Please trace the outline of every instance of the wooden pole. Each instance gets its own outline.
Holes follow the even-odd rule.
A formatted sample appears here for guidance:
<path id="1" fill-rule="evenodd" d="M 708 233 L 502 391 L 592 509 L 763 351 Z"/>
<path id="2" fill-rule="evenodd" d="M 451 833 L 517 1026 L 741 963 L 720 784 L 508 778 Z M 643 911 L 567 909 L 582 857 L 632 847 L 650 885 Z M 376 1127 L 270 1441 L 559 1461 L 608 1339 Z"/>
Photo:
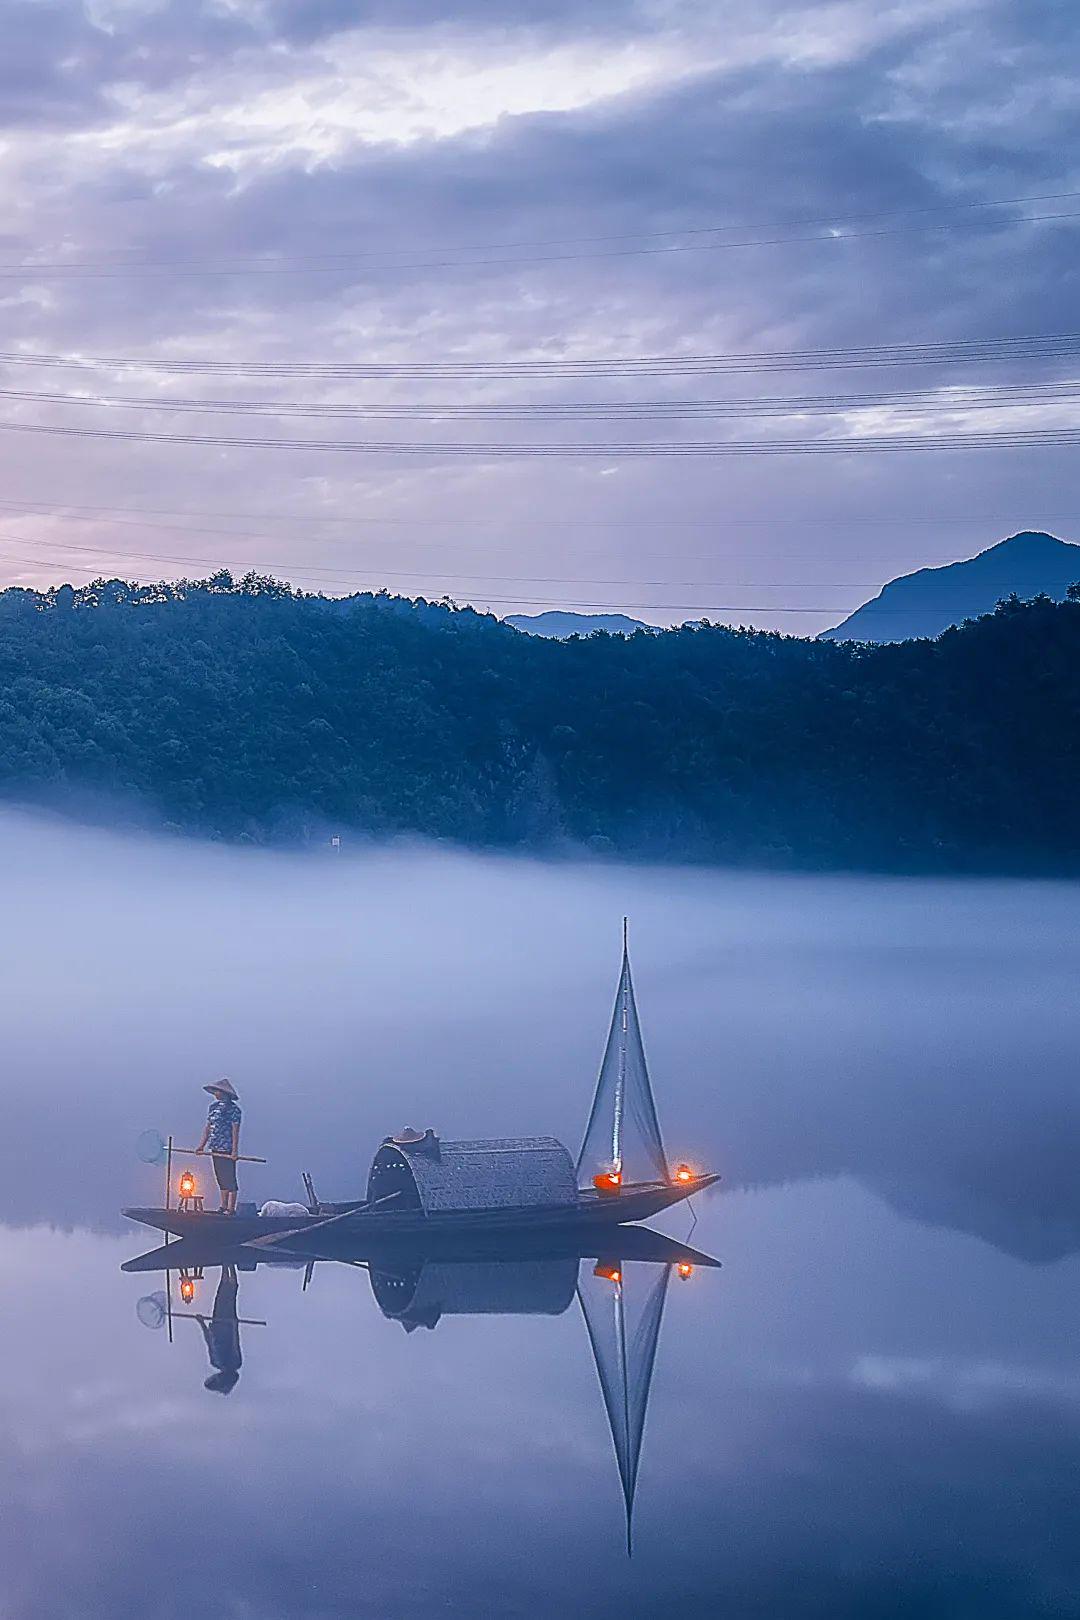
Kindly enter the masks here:
<path id="1" fill-rule="evenodd" d="M 171 1313 L 174 1319 L 185 1319 L 200 1320 L 204 1322 L 211 1322 L 214 1318 L 197 1313 L 179 1311 Z M 268 1325 L 267 1321 L 258 1319 L 227 1318 L 226 1320 L 231 1326 L 234 1322 L 238 1326 L 264 1326 Z"/>
<path id="2" fill-rule="evenodd" d="M 238 1162 L 250 1162 L 266 1164 L 268 1161 L 264 1158 L 220 1152 L 215 1152 L 209 1149 L 204 1149 L 201 1153 L 197 1150 L 171 1146 L 172 1139 L 170 1137 L 170 1153 L 184 1154 L 189 1156 L 222 1157 L 234 1159 Z"/>

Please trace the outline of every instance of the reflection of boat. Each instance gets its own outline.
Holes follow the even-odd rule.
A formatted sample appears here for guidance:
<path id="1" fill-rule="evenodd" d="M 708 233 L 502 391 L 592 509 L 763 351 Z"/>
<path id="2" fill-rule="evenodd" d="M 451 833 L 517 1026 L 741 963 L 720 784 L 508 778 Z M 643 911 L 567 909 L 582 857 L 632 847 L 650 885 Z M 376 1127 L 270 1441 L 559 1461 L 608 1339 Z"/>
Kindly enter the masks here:
<path id="1" fill-rule="evenodd" d="M 623 1490 L 628 1550 L 644 1426 L 668 1282 L 673 1270 L 686 1279 L 697 1269 L 715 1267 L 719 1262 L 683 1243 L 644 1227 L 623 1227 L 607 1233 L 575 1234 L 565 1231 L 462 1235 L 434 1229 L 421 1238 L 364 1242 L 365 1226 L 344 1222 L 306 1239 L 302 1233 L 270 1248 L 257 1243 L 228 1248 L 192 1235 L 124 1263 L 125 1272 L 193 1272 L 208 1264 L 234 1272 L 270 1267 L 306 1265 L 305 1289 L 315 1264 L 336 1262 L 366 1268 L 379 1311 L 411 1332 L 419 1328 L 434 1329 L 446 1316 L 553 1316 L 565 1313 L 577 1296 L 584 1318 L 603 1397 Z"/>
<path id="2" fill-rule="evenodd" d="M 624 1227 L 613 1235 L 564 1232 L 462 1235 L 438 1230 L 397 1242 L 382 1237 L 374 1243 L 365 1241 L 365 1229 L 351 1225 L 347 1230 L 337 1227 L 269 1247 L 256 1244 L 223 1247 L 219 1239 L 205 1239 L 198 1233 L 124 1262 L 122 1271 L 140 1274 L 230 1264 L 251 1272 L 261 1265 L 295 1267 L 309 1261 L 392 1268 L 396 1265 L 497 1262 L 511 1266 L 528 1260 L 605 1259 L 616 1245 L 620 1256 L 630 1261 L 698 1268 L 716 1267 L 718 1262 L 687 1244 L 643 1226 Z"/>
<path id="3" fill-rule="evenodd" d="M 164 1208 L 126 1208 L 128 1217 L 176 1236 L 216 1236 L 231 1244 L 260 1239 L 271 1243 L 289 1235 L 313 1236 L 331 1221 L 372 1237 L 418 1235 L 437 1229 L 462 1233 L 533 1230 L 610 1228 L 647 1219 L 719 1179 L 681 1165 L 670 1171 L 664 1150 L 637 1015 L 624 929 L 623 957 L 614 1012 L 589 1121 L 576 1166 L 566 1148 L 553 1137 L 444 1141 L 432 1130 L 403 1132 L 383 1140 L 372 1163 L 365 1198 L 325 1205 L 310 1197 L 307 1212 L 264 1214 L 243 1204 L 231 1217 L 172 1207 L 168 1173 Z"/>

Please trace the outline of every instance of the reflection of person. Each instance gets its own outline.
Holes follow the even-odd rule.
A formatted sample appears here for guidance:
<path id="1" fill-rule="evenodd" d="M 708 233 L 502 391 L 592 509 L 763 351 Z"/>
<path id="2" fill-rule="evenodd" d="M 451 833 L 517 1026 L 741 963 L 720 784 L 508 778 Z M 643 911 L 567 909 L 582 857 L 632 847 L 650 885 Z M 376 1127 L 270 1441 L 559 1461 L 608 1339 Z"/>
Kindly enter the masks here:
<path id="1" fill-rule="evenodd" d="M 229 1394 L 237 1383 L 242 1362 L 237 1307 L 238 1281 L 235 1266 L 223 1264 L 210 1321 L 200 1315 L 197 1319 L 203 1334 L 210 1363 L 215 1370 L 204 1382 L 205 1389 L 225 1395 Z"/>
<path id="2" fill-rule="evenodd" d="M 236 1157 L 238 1153 L 240 1128 L 242 1116 L 235 1090 L 227 1077 L 220 1081 L 203 1086 L 214 1098 L 209 1108 L 206 1126 L 196 1150 L 199 1154 L 209 1151 L 213 1156 L 215 1174 L 221 1195 L 220 1214 L 235 1214 L 238 1187 Z"/>

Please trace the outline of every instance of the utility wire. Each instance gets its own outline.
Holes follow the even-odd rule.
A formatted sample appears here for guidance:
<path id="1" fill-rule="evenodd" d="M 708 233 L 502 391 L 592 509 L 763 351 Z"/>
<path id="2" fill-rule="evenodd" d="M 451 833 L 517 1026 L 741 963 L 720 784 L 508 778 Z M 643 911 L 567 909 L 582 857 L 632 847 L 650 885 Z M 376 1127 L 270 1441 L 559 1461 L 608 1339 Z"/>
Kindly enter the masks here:
<path id="1" fill-rule="evenodd" d="M 1080 429 L 1000 430 L 959 434 L 954 432 L 932 435 L 851 436 L 847 438 L 596 443 L 572 442 L 551 444 L 486 442 L 365 440 L 260 438 L 251 436 L 203 435 L 0 421 L 0 431 L 88 440 L 206 446 L 372 455 L 445 457 L 450 459 L 477 457 L 489 460 L 548 459 L 599 459 L 608 460 L 761 457 L 788 455 L 864 455 L 936 450 L 1067 447 L 1080 444 Z"/>
<path id="2" fill-rule="evenodd" d="M 993 225 L 1012 228 L 1080 219 L 1080 210 L 1035 215 L 1024 215 L 995 221 L 985 219 L 941 221 L 863 231 L 841 231 L 834 227 L 818 234 L 744 238 L 736 240 L 674 244 L 656 247 L 595 249 L 585 252 L 551 253 L 481 258 L 383 261 L 350 269 L 339 264 L 245 265 L 233 268 L 202 268 L 169 263 L 120 266 L 97 266 L 87 263 L 26 264 L 0 267 L 0 279 L 30 281 L 45 279 L 65 281 L 128 279 L 138 275 L 169 276 L 180 273 L 215 278 L 279 276 L 293 274 L 358 274 L 362 267 L 364 275 L 419 270 L 454 270 L 496 267 L 511 268 L 540 264 L 637 257 L 678 256 L 689 253 L 714 252 L 798 244 L 835 243 L 888 238 L 919 233 L 984 229 Z"/>
<path id="3" fill-rule="evenodd" d="M 1060 201 L 1080 197 L 1080 190 L 1064 190 L 1028 195 L 859 212 L 693 226 L 674 226 L 661 230 L 612 233 L 581 236 L 451 244 L 445 251 L 459 253 L 488 252 L 509 252 L 537 247 L 576 246 L 613 242 L 653 240 L 663 237 L 711 235 L 735 230 L 796 229 L 888 218 L 907 217 L 1028 205 L 1035 202 Z M 255 254 L 222 254 L 209 258 L 144 259 L 135 263 L 135 268 L 197 268 L 206 264 L 238 268 L 268 264 L 270 269 L 315 265 L 333 265 L 384 258 L 393 254 L 437 251 L 436 247 L 405 245 L 307 256 L 270 250 Z M 72 260 L 40 261 L 30 260 L 0 265 L 0 269 L 37 269 L 98 268 L 93 264 Z M 128 254 L 148 251 L 143 247 L 113 249 Z"/>
<path id="4" fill-rule="evenodd" d="M 55 514 L 80 521 L 96 522 L 103 516 L 119 522 L 150 517 L 178 517 L 190 520 L 180 525 L 133 522 L 129 526 L 257 539 L 268 538 L 259 533 L 215 528 L 193 528 L 191 519 L 208 518 L 264 523 L 319 524 L 443 529 L 450 527 L 513 529 L 538 528 L 562 531 L 570 529 L 614 529 L 620 532 L 641 528 L 670 530 L 674 528 L 716 530 L 716 520 L 689 520 L 663 512 L 651 517 L 583 520 L 554 515 L 540 520 L 515 516 L 495 519 L 488 516 L 411 518 L 382 514 L 331 514 L 103 506 L 77 502 L 15 501 L 0 497 L 0 509 L 13 509 L 21 515 Z M 1080 521 L 1080 511 L 1027 511 L 1022 517 L 977 511 L 963 514 L 872 514 L 864 516 L 834 514 L 771 518 L 753 514 L 724 512 L 724 522 L 745 527 L 786 528 L 932 525 L 937 527 L 948 523 L 1027 526 L 1034 521 Z"/>
<path id="5" fill-rule="evenodd" d="M 328 575 L 330 584 L 369 578 L 373 575 L 410 579 L 507 584 L 564 584 L 574 586 L 608 585 L 628 588 L 718 590 L 732 588 L 769 589 L 831 589 L 880 591 L 881 584 L 829 584 L 817 582 L 808 586 L 784 582 L 591 579 L 538 576 L 462 575 L 423 571 L 387 570 L 375 565 L 364 569 L 326 568 L 306 563 L 295 564 L 278 561 L 259 566 L 315 577 Z M 104 546 L 88 546 L 59 541 L 45 541 L 24 535 L 1 534 L 0 542 L 41 546 L 51 550 L 112 557 L 122 565 L 130 560 L 177 563 L 217 569 L 236 566 L 229 558 L 196 557 L 152 551 L 120 551 Z M 769 608 L 725 605 L 722 611 L 805 613 L 818 614 L 854 611 L 852 604 L 831 604 L 822 608 L 799 605 L 778 605 Z M 515 596 L 492 596 L 476 591 L 483 600 L 507 603 L 527 601 L 532 605 L 561 606 L 564 599 L 532 599 Z M 591 603 L 585 605 L 612 611 L 628 606 L 643 608 L 657 607 L 688 608 L 689 604 L 628 604 L 623 602 Z M 920 597 L 920 606 L 953 608 L 953 599 Z M 980 585 L 1009 590 L 1015 588 L 1016 580 L 980 580 Z M 909 608 L 880 607 L 876 611 L 892 614 L 910 612 Z M 244 565 L 253 569 L 257 564 L 250 562 Z M 1080 579 L 1080 556 L 1076 572 Z M 86 567 L 101 568 L 98 563 Z"/>
<path id="6" fill-rule="evenodd" d="M 890 408 L 915 416 L 973 410 L 1033 408 L 1080 400 L 1080 381 L 1064 380 L 1058 382 L 896 390 L 865 394 L 829 394 L 693 400 L 612 402 L 596 401 L 510 404 L 428 404 L 385 406 L 293 401 L 225 400 L 64 393 L 0 388 L 0 398 L 21 403 L 170 412 L 180 414 L 244 415 L 321 420 L 533 420 L 630 421 L 769 418 L 815 415 L 834 415 Z"/>
<path id="7" fill-rule="evenodd" d="M 780 589 L 880 591 L 882 582 L 820 582 L 732 580 L 630 580 L 623 578 L 585 578 L 573 576 L 539 576 L 503 575 L 484 572 L 466 574 L 441 572 L 433 569 L 415 570 L 386 569 L 380 563 L 361 568 L 326 567 L 303 563 L 250 559 L 242 565 L 248 568 L 282 568 L 306 573 L 344 575 L 366 579 L 373 575 L 407 579 L 448 581 L 462 583 L 536 584 L 667 589 L 724 590 L 733 588 L 776 590 Z M 56 550 L 103 555 L 125 561 L 129 559 L 172 562 L 219 568 L 241 566 L 228 556 L 211 558 L 152 551 L 118 550 L 114 547 L 84 545 L 63 541 L 50 541 L 19 534 L 0 534 L 0 543 L 12 542 Z M 1016 578 L 995 580 L 980 577 L 979 585 L 1012 589 Z M 1080 558 L 1078 554 L 1077 573 L 1080 578 Z"/>
<path id="8" fill-rule="evenodd" d="M 521 378 L 569 380 L 614 376 L 679 376 L 846 369 L 875 369 L 892 366 L 1030 362 L 1074 358 L 1080 355 L 1080 332 L 804 349 L 723 353 L 470 360 L 287 362 L 226 360 L 207 357 L 191 358 L 68 355 L 17 350 L 0 352 L 0 366 L 26 366 L 77 370 L 142 371 L 163 375 L 241 376 L 263 378 L 373 379 L 377 378 L 455 380 Z"/>

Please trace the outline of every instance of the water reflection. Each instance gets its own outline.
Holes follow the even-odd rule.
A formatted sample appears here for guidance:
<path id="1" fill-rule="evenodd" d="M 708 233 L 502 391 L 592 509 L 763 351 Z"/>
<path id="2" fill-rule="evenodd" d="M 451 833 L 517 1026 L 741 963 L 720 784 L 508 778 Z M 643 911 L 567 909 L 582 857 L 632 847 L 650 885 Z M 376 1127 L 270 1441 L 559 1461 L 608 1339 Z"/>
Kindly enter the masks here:
<path id="1" fill-rule="evenodd" d="M 1080 1612 L 1080 1088 L 1080 904 L 1073 884 L 925 883 L 571 867 L 400 851 L 326 864 L 0 821 L 0 859 L 13 926 L 1 937 L 0 1289 L 6 1324 L 0 1402 L 0 1609 L 6 1620 L 188 1620 L 197 1599 L 176 1554 L 181 1539 L 215 1579 L 214 1613 L 270 1620 L 586 1620 L 720 1612 L 778 1620 L 1074 1620 Z M 525 1128 L 575 1138 L 599 1055 L 598 1011 L 610 999 L 611 933 L 631 911 L 656 1091 L 672 1156 L 717 1166 L 726 1190 L 701 1200 L 697 1241 L 723 1257 L 724 1272 L 683 1285 L 669 1272 L 634 1498 L 635 1557 L 621 1556 L 623 1506 L 605 1406 L 576 1302 L 557 1314 L 466 1313 L 446 1271 L 498 1257 L 431 1253 L 389 1317 L 376 1307 L 366 1270 L 335 1257 L 235 1263 L 242 1367 L 228 1399 L 203 1390 L 216 1371 L 194 1312 L 212 1323 L 222 1256 L 185 1250 L 192 1299 L 180 1293 L 180 1251 L 170 1260 L 174 1343 L 135 1320 L 136 1299 L 165 1291 L 162 1261 L 120 1274 L 136 1243 L 117 1206 L 161 1202 L 161 1170 L 133 1156 L 138 1132 L 184 1120 L 196 1080 L 228 1069 L 245 1095 L 251 1144 L 272 1161 L 244 1173 L 245 1196 L 299 1198 L 301 1166 L 328 1188 L 356 1186 L 387 1123 L 411 1117 L 476 1137 Z M 626 1269 L 626 1342 L 666 1257 L 576 1256 L 577 1278 L 617 1347 L 612 1269 Z"/>
<path id="2" fill-rule="evenodd" d="M 627 1553 L 632 1551 L 633 1512 L 649 1399 L 669 1281 L 673 1273 L 686 1282 L 698 1271 L 719 1268 L 717 1259 L 646 1227 L 624 1227 L 602 1236 L 602 1251 L 591 1240 L 570 1234 L 550 1237 L 499 1236 L 479 1242 L 446 1236 L 442 1241 L 359 1248 L 352 1234 L 324 1234 L 324 1248 L 312 1250 L 319 1237 L 307 1237 L 303 1253 L 245 1243 L 225 1252 L 212 1238 L 184 1238 L 127 1261 L 122 1270 L 138 1274 L 164 1270 L 165 1288 L 143 1296 L 135 1304 L 139 1321 L 154 1331 L 166 1326 L 171 1344 L 175 1321 L 197 1322 L 212 1369 L 204 1389 L 226 1396 L 237 1386 L 243 1361 L 240 1326 L 266 1326 L 259 1318 L 246 1323 L 239 1313 L 239 1274 L 265 1267 L 303 1270 L 302 1294 L 306 1294 L 317 1265 L 346 1266 L 366 1271 L 374 1301 L 382 1315 L 411 1334 L 418 1329 L 434 1330 L 444 1319 L 456 1316 L 562 1316 L 578 1300 L 603 1399 L 623 1494 Z M 218 1277 L 211 1318 L 174 1306 L 174 1287 L 185 1307 L 193 1304 L 210 1268 Z"/>

